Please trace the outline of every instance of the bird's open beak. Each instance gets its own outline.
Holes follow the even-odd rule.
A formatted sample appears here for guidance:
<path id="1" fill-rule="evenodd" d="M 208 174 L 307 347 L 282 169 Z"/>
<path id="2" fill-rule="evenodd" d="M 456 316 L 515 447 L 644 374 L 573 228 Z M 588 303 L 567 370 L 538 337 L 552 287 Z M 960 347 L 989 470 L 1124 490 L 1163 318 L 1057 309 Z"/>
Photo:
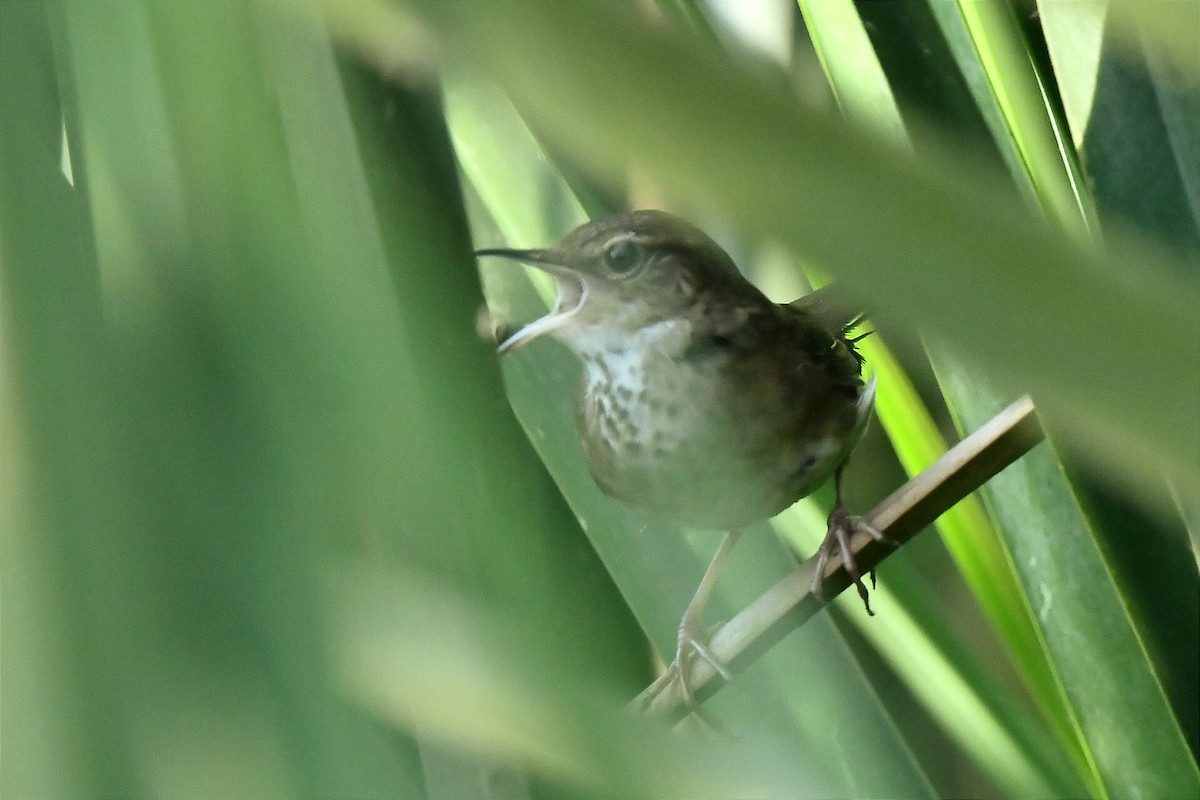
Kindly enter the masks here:
<path id="1" fill-rule="evenodd" d="M 552 250 L 538 249 L 523 250 L 513 249 L 483 249 L 475 252 L 476 256 L 494 256 L 522 262 L 543 270 L 554 278 L 557 286 L 557 297 L 554 305 L 547 314 L 519 329 L 498 345 L 497 353 L 502 354 L 514 350 L 538 337 L 551 332 L 568 323 L 573 315 L 582 307 L 587 295 L 587 286 L 578 274 L 572 269 L 559 263 Z"/>

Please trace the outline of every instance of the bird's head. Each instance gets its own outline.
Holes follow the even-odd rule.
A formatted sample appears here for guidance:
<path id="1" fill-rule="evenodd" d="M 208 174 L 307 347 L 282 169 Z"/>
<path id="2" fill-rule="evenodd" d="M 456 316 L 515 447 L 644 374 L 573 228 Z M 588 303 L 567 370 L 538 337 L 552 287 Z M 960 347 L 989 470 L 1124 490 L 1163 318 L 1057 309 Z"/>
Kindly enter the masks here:
<path id="1" fill-rule="evenodd" d="M 577 227 L 555 245 L 542 249 L 480 249 L 475 255 L 504 257 L 540 268 L 555 278 L 558 294 L 551 312 L 515 332 L 500 344 L 499 353 L 510 351 L 542 335 L 551 333 L 579 353 L 619 344 L 656 325 L 677 321 L 690 322 L 703 313 L 712 296 L 762 296 L 741 276 L 731 258 L 712 239 L 686 221 L 662 211 L 641 210 L 603 218 Z"/>

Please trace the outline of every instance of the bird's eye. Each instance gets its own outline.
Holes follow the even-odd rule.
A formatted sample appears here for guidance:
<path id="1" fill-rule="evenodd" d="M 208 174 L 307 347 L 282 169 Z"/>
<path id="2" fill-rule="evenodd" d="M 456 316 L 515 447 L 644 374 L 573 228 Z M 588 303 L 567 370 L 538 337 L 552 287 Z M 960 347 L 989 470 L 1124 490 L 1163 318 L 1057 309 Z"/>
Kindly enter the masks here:
<path id="1" fill-rule="evenodd" d="M 628 237 L 621 237 L 613 240 L 606 245 L 603 255 L 603 260 L 605 265 L 612 274 L 623 276 L 627 276 L 636 271 L 643 261 L 644 252 L 642 246 Z"/>

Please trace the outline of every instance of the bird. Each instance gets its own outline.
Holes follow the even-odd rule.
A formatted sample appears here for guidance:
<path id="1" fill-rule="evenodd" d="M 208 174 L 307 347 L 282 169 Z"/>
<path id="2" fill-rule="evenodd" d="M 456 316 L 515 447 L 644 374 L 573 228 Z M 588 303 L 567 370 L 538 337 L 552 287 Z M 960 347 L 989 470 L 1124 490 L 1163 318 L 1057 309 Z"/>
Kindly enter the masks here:
<path id="1" fill-rule="evenodd" d="M 770 518 L 834 477 L 836 498 L 812 585 L 818 596 L 828 560 L 839 554 L 870 613 L 867 591 L 848 542 L 859 530 L 882 542 L 888 540 L 863 520 L 848 513 L 842 495 L 842 469 L 868 423 L 875 399 L 875 380 L 866 381 L 854 331 L 863 317 L 828 287 L 788 304 L 775 304 L 741 274 L 731 257 L 710 237 L 687 221 L 666 211 L 643 209 L 600 218 L 580 225 L 551 246 L 537 249 L 477 249 L 476 257 L 497 257 L 533 266 L 552 276 L 558 292 L 550 312 L 521 328 L 502 332 L 497 352 L 505 356 L 546 335 L 561 341 L 584 365 L 575 410 L 582 455 L 602 492 L 651 516 L 682 525 L 725 533 L 680 621 L 673 669 L 685 702 L 696 708 L 690 677 L 692 658 L 702 658 L 728 682 L 733 674 L 712 654 L 700 623 L 704 607 L 726 559 L 744 527 Z"/>

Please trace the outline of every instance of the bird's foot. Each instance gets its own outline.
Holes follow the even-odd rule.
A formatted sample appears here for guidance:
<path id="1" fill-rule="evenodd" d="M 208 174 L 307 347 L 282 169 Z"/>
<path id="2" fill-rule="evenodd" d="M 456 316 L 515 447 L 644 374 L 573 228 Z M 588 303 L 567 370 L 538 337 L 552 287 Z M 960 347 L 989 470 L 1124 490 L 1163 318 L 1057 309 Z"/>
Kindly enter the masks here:
<path id="1" fill-rule="evenodd" d="M 674 661 L 644 695 L 645 709 L 649 708 L 671 683 L 678 681 L 680 698 L 699 719 L 706 719 L 696 701 L 692 683 L 692 670 L 695 658 L 706 661 L 715 673 L 728 682 L 732 680 L 733 675 L 710 650 L 711 632 L 701 631 L 699 623 L 708 598 L 723 564 L 740 535 L 738 530 L 727 532 L 707 568 L 703 577 L 683 615 L 677 631 L 677 645 Z"/>
<path id="2" fill-rule="evenodd" d="M 673 670 L 679 683 L 680 693 L 685 704 L 693 709 L 698 708 L 692 685 L 693 657 L 706 661 L 719 676 L 727 682 L 733 680 L 733 675 L 728 669 L 712 652 L 709 646 L 710 637 L 699 631 L 695 625 L 685 619 L 680 625 L 677 634 L 677 645 L 675 658 L 667 671 Z"/>
<path id="3" fill-rule="evenodd" d="M 673 683 L 677 683 L 682 703 L 702 720 L 713 724 L 712 720 L 704 712 L 696 699 L 693 682 L 693 675 L 696 659 L 705 661 L 726 682 L 733 680 L 733 673 L 714 655 L 709 646 L 711 635 L 719 626 L 707 633 L 699 631 L 693 622 L 685 619 L 678 628 L 676 653 L 673 661 L 652 685 L 643 701 L 643 708 L 648 709 L 661 694 Z"/>
<path id="4" fill-rule="evenodd" d="M 834 508 L 828 520 L 828 532 L 817 553 L 817 561 L 813 579 L 812 592 L 824 600 L 823 587 L 826 568 L 830 559 L 836 550 L 855 586 L 868 614 L 874 615 L 869 604 L 869 594 L 862 580 L 862 574 L 850 545 L 851 537 L 858 533 L 864 533 L 876 541 L 885 543 L 895 546 L 899 546 L 862 518 L 849 514 L 845 507 L 839 503 Z M 873 569 L 869 573 L 873 589 L 875 587 L 875 573 Z"/>

